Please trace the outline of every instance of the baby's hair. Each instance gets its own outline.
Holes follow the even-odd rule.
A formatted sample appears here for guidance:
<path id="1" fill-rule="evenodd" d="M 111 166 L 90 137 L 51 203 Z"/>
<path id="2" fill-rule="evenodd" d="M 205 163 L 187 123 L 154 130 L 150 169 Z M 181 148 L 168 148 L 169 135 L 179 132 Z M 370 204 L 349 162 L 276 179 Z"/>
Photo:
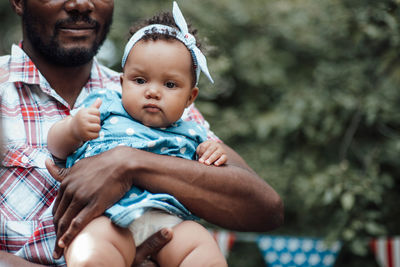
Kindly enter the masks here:
<path id="1" fill-rule="evenodd" d="M 175 28 L 179 30 L 179 29 L 174 20 L 173 15 L 169 12 L 163 12 L 156 15 L 151 18 L 144 20 L 137 24 L 133 25 L 130 29 L 130 35 L 132 35 L 140 29 L 146 26 L 154 24 L 160 24 L 169 26 Z M 172 38 L 176 34 L 172 33 L 169 33 L 165 34 L 154 32 L 149 32 L 149 34 L 147 34 L 141 39 L 146 40 L 155 40 L 162 39 L 167 40 Z M 195 29 L 190 25 L 192 24 L 188 24 L 188 29 L 189 33 L 193 35 L 196 39 L 196 45 L 200 50 L 201 46 L 201 45 L 196 35 L 197 33 L 197 29 Z"/>
<path id="2" fill-rule="evenodd" d="M 169 12 L 163 12 L 156 15 L 149 19 L 144 20 L 134 25 L 130 29 L 130 35 L 132 35 L 142 28 L 154 24 L 160 24 L 176 28 L 178 31 L 179 29 L 174 20 L 173 15 Z M 161 33 L 154 31 L 152 33 L 150 28 L 149 32 L 144 35 L 142 39 L 146 41 L 149 40 L 155 41 L 158 40 L 170 40 L 172 39 L 179 40 L 175 37 L 176 33 L 172 32 Z M 188 24 L 188 29 L 189 33 L 195 37 L 196 41 L 196 46 L 200 49 L 201 45 L 196 36 L 197 32 L 197 29 L 192 28 L 191 24 Z M 196 83 L 196 74 L 195 72 L 193 56 L 192 57 L 192 87 L 195 87 Z"/>

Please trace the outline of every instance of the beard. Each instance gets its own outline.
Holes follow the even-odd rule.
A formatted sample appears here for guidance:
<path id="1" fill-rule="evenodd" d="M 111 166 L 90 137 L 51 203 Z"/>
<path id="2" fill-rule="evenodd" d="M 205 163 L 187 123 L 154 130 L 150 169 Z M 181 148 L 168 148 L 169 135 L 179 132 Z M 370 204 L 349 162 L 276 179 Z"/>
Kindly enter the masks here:
<path id="1" fill-rule="evenodd" d="M 72 14 L 68 19 L 56 21 L 53 33 L 48 41 L 44 40 L 40 30 L 41 25 L 37 18 L 26 8 L 25 8 L 22 19 L 24 28 L 26 29 L 27 37 L 36 51 L 38 51 L 45 59 L 54 64 L 69 67 L 75 67 L 83 65 L 91 61 L 96 54 L 103 43 L 110 29 L 112 22 L 112 16 L 106 21 L 103 29 L 99 37 L 95 40 L 90 48 L 79 47 L 66 49 L 61 46 L 58 37 L 60 26 L 64 24 L 72 24 L 78 22 L 84 22 L 94 26 L 96 35 L 98 35 L 101 27 L 98 22 L 92 19 L 88 15 L 82 14 Z"/>

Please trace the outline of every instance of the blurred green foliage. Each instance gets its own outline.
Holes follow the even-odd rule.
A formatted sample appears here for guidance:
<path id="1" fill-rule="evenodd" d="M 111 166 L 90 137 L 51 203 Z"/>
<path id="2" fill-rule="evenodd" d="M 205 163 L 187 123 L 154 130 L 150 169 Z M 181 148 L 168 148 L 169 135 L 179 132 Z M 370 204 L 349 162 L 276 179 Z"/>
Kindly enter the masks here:
<path id="1" fill-rule="evenodd" d="M 185 16 L 199 31 L 199 35 L 207 48 L 209 66 L 216 83 L 211 86 L 204 77 L 200 82 L 201 94 L 197 104 L 219 137 L 239 152 L 258 173 L 280 193 L 285 203 L 285 226 L 272 233 L 324 237 L 329 240 L 340 239 L 345 244 L 336 266 L 376 266 L 367 245 L 370 238 L 375 236 L 400 234 L 400 209 L 396 207 L 400 200 L 400 165 L 396 160 L 400 154 L 400 20 L 400 0 L 249 0 L 245 1 L 235 0 L 180 0 L 179 4 Z M 170 10 L 173 2 L 162 0 L 117 1 L 110 39 L 117 48 L 117 59 L 121 57 L 129 26 L 138 19 L 145 18 L 161 10 Z M 0 3 L 1 32 L 0 53 L 9 53 L 10 43 L 19 40 L 19 19 L 10 11 L 7 0 Z M 243 266 L 242 252 L 249 256 L 247 266 L 261 265 L 260 256 L 255 254 L 253 263 L 247 246 L 238 244 L 233 251 L 229 266 Z M 119 71 L 118 59 L 113 67 Z"/>

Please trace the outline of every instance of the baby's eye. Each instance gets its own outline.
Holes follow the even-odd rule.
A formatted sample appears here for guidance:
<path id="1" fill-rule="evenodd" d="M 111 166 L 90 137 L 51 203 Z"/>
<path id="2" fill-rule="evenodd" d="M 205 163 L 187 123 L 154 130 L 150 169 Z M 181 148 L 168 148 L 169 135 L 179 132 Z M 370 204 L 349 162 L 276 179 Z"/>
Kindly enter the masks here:
<path id="1" fill-rule="evenodd" d="M 141 78 L 135 78 L 134 81 L 139 84 L 144 84 L 146 82 L 145 79 Z"/>
<path id="2" fill-rule="evenodd" d="M 165 86 L 169 88 L 173 88 L 177 86 L 176 85 L 174 82 L 167 82 L 166 81 Z"/>

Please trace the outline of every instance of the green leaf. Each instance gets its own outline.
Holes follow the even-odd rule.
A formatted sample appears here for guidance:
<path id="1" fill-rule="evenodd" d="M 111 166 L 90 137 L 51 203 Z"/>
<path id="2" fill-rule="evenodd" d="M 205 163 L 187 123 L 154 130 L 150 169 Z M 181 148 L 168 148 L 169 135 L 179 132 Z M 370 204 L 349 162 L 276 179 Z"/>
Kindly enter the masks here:
<path id="1" fill-rule="evenodd" d="M 348 211 L 354 206 L 355 199 L 354 195 L 349 192 L 347 192 L 343 194 L 341 198 L 341 203 L 343 208 Z"/>

